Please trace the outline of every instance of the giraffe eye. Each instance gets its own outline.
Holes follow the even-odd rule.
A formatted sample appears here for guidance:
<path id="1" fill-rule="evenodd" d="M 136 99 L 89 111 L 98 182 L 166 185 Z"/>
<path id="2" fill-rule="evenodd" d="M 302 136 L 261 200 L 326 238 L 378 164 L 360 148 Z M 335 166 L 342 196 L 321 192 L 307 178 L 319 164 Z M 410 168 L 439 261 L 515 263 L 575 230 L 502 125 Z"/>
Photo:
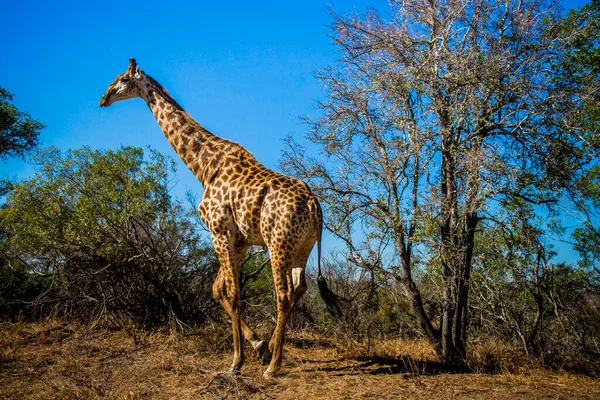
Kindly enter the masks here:
<path id="1" fill-rule="evenodd" d="M 121 80 L 121 82 L 126 83 L 131 79 L 127 77 L 123 77 Z"/>

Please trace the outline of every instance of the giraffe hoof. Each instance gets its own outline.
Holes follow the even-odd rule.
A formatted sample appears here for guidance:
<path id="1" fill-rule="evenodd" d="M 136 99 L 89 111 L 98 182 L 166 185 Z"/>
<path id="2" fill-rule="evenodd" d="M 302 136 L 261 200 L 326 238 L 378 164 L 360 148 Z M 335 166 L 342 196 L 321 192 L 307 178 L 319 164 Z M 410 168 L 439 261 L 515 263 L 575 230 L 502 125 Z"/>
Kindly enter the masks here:
<path id="1" fill-rule="evenodd" d="M 263 378 L 266 380 L 270 380 L 269 381 L 274 379 L 274 372 L 271 371 L 270 368 L 267 368 L 263 374 Z"/>
<path id="2" fill-rule="evenodd" d="M 270 363 L 272 357 L 272 353 L 269 351 L 267 342 L 263 340 L 263 341 L 259 342 L 255 349 L 256 354 L 263 364 L 267 364 Z"/>
<path id="3" fill-rule="evenodd" d="M 236 376 L 241 374 L 241 372 L 240 368 L 231 366 L 233 367 L 230 368 L 226 371 L 223 374 Z"/>

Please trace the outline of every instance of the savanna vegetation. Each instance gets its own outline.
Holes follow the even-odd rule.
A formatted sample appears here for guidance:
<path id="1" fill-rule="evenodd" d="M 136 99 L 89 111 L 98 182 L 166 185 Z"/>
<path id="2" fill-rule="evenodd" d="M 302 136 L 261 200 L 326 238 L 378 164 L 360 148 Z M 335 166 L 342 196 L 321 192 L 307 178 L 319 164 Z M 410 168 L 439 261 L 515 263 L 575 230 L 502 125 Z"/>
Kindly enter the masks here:
<path id="1" fill-rule="evenodd" d="M 598 0 L 564 14 L 552 1 L 520 0 L 426 1 L 390 1 L 389 9 L 345 16 L 332 14 L 331 37 L 338 61 L 316 73 L 326 91 L 313 116 L 306 116 L 306 138 L 288 137 L 281 162 L 282 171 L 305 180 L 319 196 L 325 215 L 326 234 L 336 237 L 341 245 L 323 258 L 331 289 L 341 297 L 344 319 L 334 322 L 320 299 L 309 268 L 309 289 L 289 322 L 291 357 L 310 361 L 288 366 L 279 386 L 253 380 L 215 381 L 210 372 L 225 368 L 223 354 L 229 351 L 228 319 L 211 296 L 211 286 L 219 266 L 208 235 L 196 213 L 194 194 L 180 200 L 171 194 L 176 171 L 170 158 L 149 149 L 126 147 L 111 150 L 39 148 L 37 140 L 43 124 L 15 107 L 12 95 L 0 87 L 0 158 L 25 157 L 38 168 L 35 176 L 1 185 L 4 195 L 0 212 L 0 315 L 4 337 L 0 359 L 0 387 L 10 387 L 14 396 L 36 387 L 26 366 L 35 364 L 52 383 L 39 388 L 37 398 L 145 397 L 181 393 L 222 397 L 295 397 L 292 380 L 311 377 L 335 391 L 331 376 L 347 370 L 342 384 L 356 385 L 353 376 L 380 379 L 372 388 L 391 387 L 389 393 L 370 391 L 368 383 L 342 395 L 443 397 L 449 384 L 468 396 L 549 395 L 585 398 L 599 395 L 600 354 L 600 4 Z M 276 312 L 268 255 L 262 248 L 251 248 L 241 268 L 242 305 L 248 320 L 266 336 L 273 329 Z M 508 390 L 490 374 L 520 374 L 531 372 Z M 472 373 L 473 388 L 440 372 Z M 480 391 L 479 380 L 496 389 Z M 247 368 L 258 376 L 260 368 L 251 363 Z M 140 372 L 125 379 L 126 372 L 137 367 Z M 151 381 L 157 376 L 170 376 L 170 381 Z M 189 377 L 207 377 L 203 385 Z"/>

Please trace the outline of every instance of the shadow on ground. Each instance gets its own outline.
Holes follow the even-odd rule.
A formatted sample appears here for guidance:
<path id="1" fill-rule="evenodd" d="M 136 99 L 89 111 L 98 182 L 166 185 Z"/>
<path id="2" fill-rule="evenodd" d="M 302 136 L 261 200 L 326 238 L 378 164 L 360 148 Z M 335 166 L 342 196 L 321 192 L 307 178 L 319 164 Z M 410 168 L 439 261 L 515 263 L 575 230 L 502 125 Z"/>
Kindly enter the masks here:
<path id="1" fill-rule="evenodd" d="M 331 373 L 338 376 L 345 375 L 379 375 L 400 374 L 413 376 L 426 375 L 432 376 L 442 374 L 457 374 L 480 373 L 495 374 L 499 372 L 497 366 L 493 364 L 486 365 L 485 368 L 474 368 L 464 363 L 462 364 L 450 365 L 435 361 L 419 359 L 415 359 L 409 356 L 390 357 L 376 356 L 357 356 L 345 358 L 345 364 L 341 365 L 335 360 L 303 360 L 307 363 L 316 364 L 314 368 L 310 368 L 305 371 L 310 372 L 322 371 Z"/>

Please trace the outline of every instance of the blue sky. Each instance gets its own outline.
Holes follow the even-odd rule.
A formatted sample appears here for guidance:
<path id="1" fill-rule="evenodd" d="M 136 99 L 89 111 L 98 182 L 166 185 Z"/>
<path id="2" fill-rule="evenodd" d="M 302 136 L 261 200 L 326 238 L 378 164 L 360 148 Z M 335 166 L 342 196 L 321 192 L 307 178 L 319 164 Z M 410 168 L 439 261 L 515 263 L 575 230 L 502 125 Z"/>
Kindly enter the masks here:
<path id="1" fill-rule="evenodd" d="M 320 93 L 319 83 L 313 78 L 313 72 L 334 59 L 327 35 L 330 19 L 327 2 L 319 0 L 296 2 L 171 2 L 158 1 L 106 3 L 98 2 L 10 2 L 0 32 L 5 39 L 2 52 L 5 61 L 0 64 L 0 84 L 16 95 L 15 102 L 19 108 L 27 111 L 47 125 L 41 137 L 42 145 L 53 145 L 65 149 L 87 145 L 97 148 L 113 148 L 120 145 L 151 146 L 166 154 L 174 153 L 142 100 L 123 102 L 107 109 L 98 108 L 98 100 L 114 77 L 126 69 L 129 57 L 135 57 L 143 70 L 159 81 L 200 124 L 217 134 L 243 144 L 265 165 L 276 168 L 283 144 L 281 139 L 291 133 L 302 136 L 305 128 L 298 120 L 299 115 L 310 113 Z M 368 6 L 384 2 L 370 0 L 362 2 L 329 2 L 340 13 L 365 10 Z M 5 177 L 30 175 L 32 169 L 21 162 L 14 161 L 0 167 Z M 202 190 L 194 177 L 180 164 L 180 189 Z"/>
<path id="2" fill-rule="evenodd" d="M 47 125 L 41 136 L 42 145 L 52 145 L 64 150 L 87 146 L 106 149 L 122 145 L 149 146 L 175 158 L 178 163 L 178 182 L 174 194 L 181 196 L 188 189 L 199 194 L 203 189 L 171 149 L 146 105 L 139 99 L 118 103 L 108 108 L 99 109 L 98 102 L 107 85 L 127 67 L 129 57 L 135 57 L 143 70 L 158 80 L 199 123 L 216 134 L 241 143 L 265 165 L 276 169 L 284 145 L 282 139 L 290 133 L 301 139 L 307 128 L 299 122 L 299 116 L 313 113 L 316 100 L 323 96 L 319 82 L 314 77 L 314 71 L 335 61 L 334 50 L 327 35 L 331 21 L 329 6 L 338 14 L 361 13 L 371 6 L 386 10 L 387 2 L 380 0 L 341 1 L 335 0 L 316 0 L 265 2 L 257 1 L 185 2 L 147 1 L 141 2 L 51 1 L 6 1 L 2 6 L 3 22 L 0 26 L 1 45 L 0 84 L 15 95 L 15 104 Z M 23 178 L 33 174 L 33 168 L 17 159 L 0 165 L 0 178 Z M 565 8 L 580 6 L 588 1 L 562 1 Z"/>

